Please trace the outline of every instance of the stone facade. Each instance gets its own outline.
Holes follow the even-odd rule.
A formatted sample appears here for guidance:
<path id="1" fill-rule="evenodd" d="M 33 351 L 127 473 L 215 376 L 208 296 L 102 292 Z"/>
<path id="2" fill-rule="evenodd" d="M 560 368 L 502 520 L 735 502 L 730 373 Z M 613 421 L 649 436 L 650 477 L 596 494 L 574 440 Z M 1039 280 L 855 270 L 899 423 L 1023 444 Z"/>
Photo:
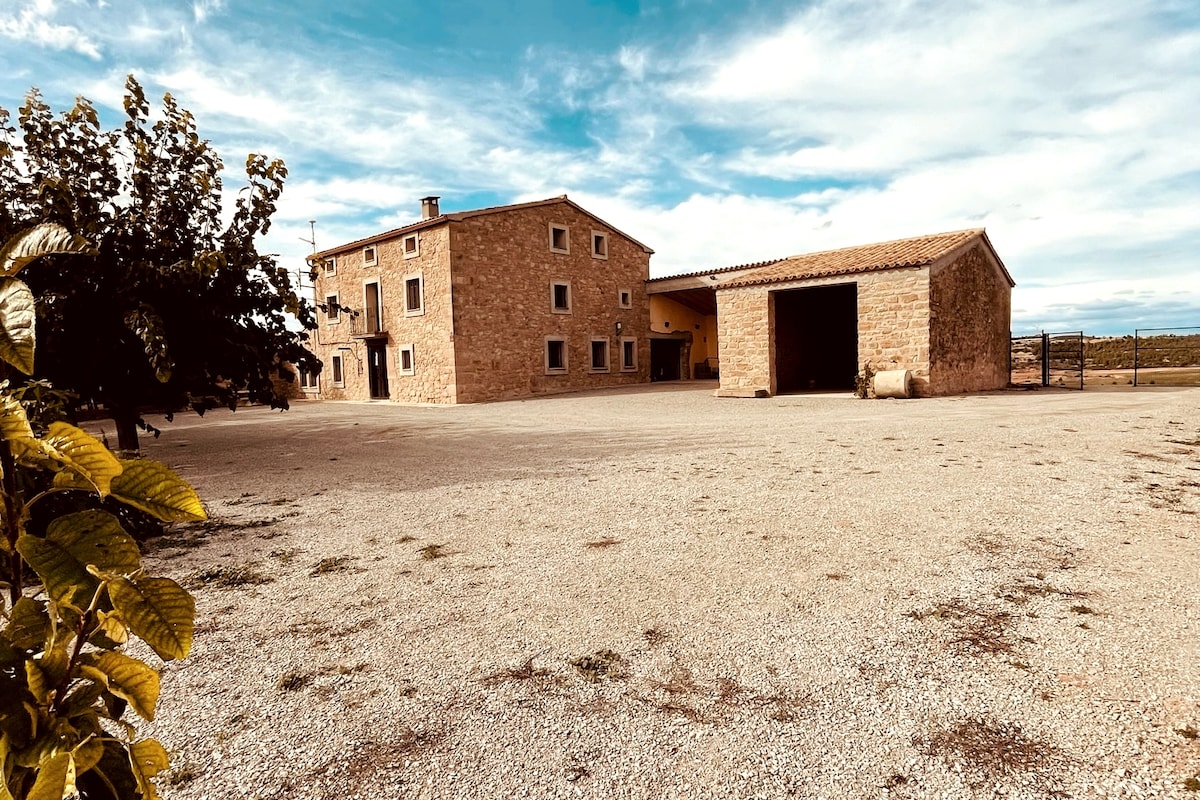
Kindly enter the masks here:
<path id="1" fill-rule="evenodd" d="M 981 230 L 975 236 L 920 265 L 841 270 L 837 275 L 807 278 L 797 277 L 755 283 L 751 272 L 735 281 L 750 285 L 716 286 L 721 395 L 736 396 L 774 395 L 778 392 L 775 305 L 776 293 L 797 289 L 854 283 L 857 295 L 857 365 L 870 364 L 873 370 L 909 370 L 913 377 L 912 390 L 915 395 L 941 395 L 1002 388 L 1007 385 L 1011 280 Z M 843 260 L 848 250 L 831 253 L 826 262 Z M 789 274 L 775 264 L 776 273 Z M 928 240 L 911 240 L 925 246 Z"/>
<path id="2" fill-rule="evenodd" d="M 328 399 L 370 399 L 371 353 L 383 353 L 387 371 L 387 399 L 400 402 L 469 403 L 648 381 L 648 304 L 645 289 L 651 251 L 564 198 L 440 216 L 319 254 L 336 262 L 334 275 L 318 268 L 315 295 L 319 303 L 334 295 L 355 313 L 321 314 L 314 350 L 325 364 L 319 396 Z M 376 284 L 382 300 L 378 326 L 367 312 L 367 284 Z M 333 358 L 341 358 L 342 382 L 335 382 Z M 420 302 L 409 302 L 412 291 L 421 292 Z"/>

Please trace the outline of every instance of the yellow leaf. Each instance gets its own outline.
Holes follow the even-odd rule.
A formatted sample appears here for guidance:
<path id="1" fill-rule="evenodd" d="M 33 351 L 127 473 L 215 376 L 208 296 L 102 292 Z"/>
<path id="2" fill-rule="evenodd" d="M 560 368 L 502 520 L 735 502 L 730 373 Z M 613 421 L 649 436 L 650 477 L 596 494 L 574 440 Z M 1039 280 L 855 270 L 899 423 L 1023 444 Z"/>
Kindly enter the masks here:
<path id="1" fill-rule="evenodd" d="M 0 800 L 15 800 L 8 788 L 6 778 L 6 767 L 10 750 L 9 736 L 6 734 L 0 734 Z"/>
<path id="2" fill-rule="evenodd" d="M 64 549 L 83 568 L 92 565 L 104 572 L 126 575 L 137 572 L 140 568 L 140 552 L 136 541 L 124 531 L 116 517 L 107 512 L 96 510 L 86 510 L 57 518 L 48 525 L 46 539 Z"/>
<path id="3" fill-rule="evenodd" d="M 32 375 L 34 367 L 35 335 L 35 322 L 36 318 L 33 293 L 23 281 L 10 277 L 0 277 L 0 357 L 26 375 Z"/>
<path id="4" fill-rule="evenodd" d="M 21 597 L 10 611 L 8 624 L 4 630 L 5 636 L 12 645 L 23 650 L 36 650 L 41 649 L 50 632 L 50 620 L 45 608 L 45 604 L 27 597 Z"/>
<path id="5" fill-rule="evenodd" d="M 76 426 L 59 421 L 50 424 L 47 436 L 41 440 L 44 452 L 60 461 L 85 480 L 102 496 L 108 495 L 113 480 L 123 472 L 121 463 L 102 442 Z"/>
<path id="6" fill-rule="evenodd" d="M 100 611 L 98 614 L 98 628 L 108 639 L 117 644 L 124 644 L 128 638 L 128 630 L 121 619 L 119 614 Z"/>
<path id="7" fill-rule="evenodd" d="M 26 660 L 24 664 L 26 673 L 26 681 L 28 689 L 38 703 L 44 705 L 49 703 L 49 693 L 52 688 L 44 672 L 34 660 Z"/>
<path id="8" fill-rule="evenodd" d="M 104 753 L 104 746 L 102 741 L 94 737 L 81 743 L 74 751 L 77 775 L 81 775 L 90 770 L 98 764 Z"/>
<path id="9" fill-rule="evenodd" d="M 88 665 L 104 673 L 107 677 L 109 691 L 129 702 L 131 708 L 140 716 L 149 721 L 153 720 L 160 687 L 159 674 L 143 662 L 113 651 L 104 651 L 87 655 L 83 657 Z"/>
<path id="10" fill-rule="evenodd" d="M 123 471 L 112 483 L 112 495 L 122 502 L 145 511 L 166 522 L 201 521 L 207 519 L 201 500 L 193 488 L 164 464 L 152 460 L 132 459 L 122 461 Z"/>
<path id="11" fill-rule="evenodd" d="M 184 658 L 190 650 L 193 634 L 195 605 L 192 596 L 174 581 L 166 578 L 143 578 L 135 582 L 122 578 L 116 578 L 109 585 L 109 596 L 114 606 L 130 630 L 144 641 L 164 660 Z"/>
<path id="12" fill-rule="evenodd" d="M 27 796 L 27 800 L 65 800 L 76 797 L 74 756 L 69 752 L 55 754 L 39 764 L 37 777 L 32 788 Z"/>
<path id="13" fill-rule="evenodd" d="M 142 793 L 142 800 L 158 800 L 159 796 L 150 779 L 169 768 L 169 758 L 163 747 L 156 741 L 152 739 L 146 739 L 133 743 L 129 748 L 132 767 Z"/>
<path id="14" fill-rule="evenodd" d="M 0 397 L 0 437 L 11 442 L 31 442 L 35 440 L 27 415 L 23 407 L 16 398 L 4 392 Z"/>
<path id="15" fill-rule="evenodd" d="M 95 253 L 94 248 L 88 240 L 72 234 L 62 225 L 55 223 L 43 223 L 25 230 L 10 238 L 0 249 L 0 275 L 9 276 L 15 275 L 25 266 L 37 258 L 45 255 L 63 253 Z"/>

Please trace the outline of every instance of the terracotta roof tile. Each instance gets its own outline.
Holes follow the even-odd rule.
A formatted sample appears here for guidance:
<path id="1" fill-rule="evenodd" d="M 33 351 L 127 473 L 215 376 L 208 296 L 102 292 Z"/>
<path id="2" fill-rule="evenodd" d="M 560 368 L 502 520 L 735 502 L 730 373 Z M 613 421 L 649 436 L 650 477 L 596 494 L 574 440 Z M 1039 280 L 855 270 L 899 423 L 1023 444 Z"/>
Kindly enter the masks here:
<path id="1" fill-rule="evenodd" d="M 987 239 L 983 229 L 970 229 L 793 256 L 769 264 L 722 284 L 722 288 L 755 285 L 908 267 L 927 266 L 975 238 Z"/>

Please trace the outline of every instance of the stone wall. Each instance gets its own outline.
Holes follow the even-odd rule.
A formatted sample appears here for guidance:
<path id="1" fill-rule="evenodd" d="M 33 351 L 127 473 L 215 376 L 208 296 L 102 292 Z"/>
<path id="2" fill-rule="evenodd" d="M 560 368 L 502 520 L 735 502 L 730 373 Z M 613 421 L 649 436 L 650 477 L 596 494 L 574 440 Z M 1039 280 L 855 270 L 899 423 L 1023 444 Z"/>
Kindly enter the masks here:
<path id="1" fill-rule="evenodd" d="M 1011 287 L 985 246 L 978 244 L 945 266 L 935 265 L 932 271 L 930 301 L 930 340 L 931 386 L 935 394 L 949 394 L 1005 388 L 1009 381 Z"/>
<path id="2" fill-rule="evenodd" d="M 717 289 L 721 394 L 736 395 L 759 391 L 775 394 L 776 388 L 772 292 L 853 282 L 857 284 L 858 326 L 858 364 L 870 363 L 874 370 L 909 369 L 914 375 L 913 391 L 917 394 L 929 394 L 930 371 L 928 330 L 930 302 L 928 270 L 924 268 L 902 268 L 826 278 L 757 286 Z"/>
<path id="3" fill-rule="evenodd" d="M 452 224 L 451 252 L 454 280 L 454 341 L 459 402 L 474 402 L 646 382 L 649 378 L 649 316 L 645 282 L 648 277 L 649 255 L 642 247 L 564 202 L 471 217 Z M 567 343 L 567 370 L 547 375 L 546 337 L 562 337 Z M 555 281 L 570 284 L 570 312 L 557 314 L 552 308 L 551 286 Z M 591 343 L 593 339 L 609 341 L 607 372 L 591 370 Z M 621 367 L 621 338 L 636 338 L 636 370 L 624 372 Z M 569 253 L 551 250 L 551 225 L 566 227 Z M 593 256 L 592 240 L 595 233 L 607 234 L 607 259 Z M 630 308 L 621 308 L 619 293 L 628 291 Z"/>
<path id="4" fill-rule="evenodd" d="M 318 312 L 319 327 L 313 338 L 312 349 L 325 365 L 319 381 L 321 399 L 369 399 L 369 391 L 365 341 L 360 335 L 366 331 L 365 284 L 379 282 L 382 308 L 381 325 L 387 335 L 385 341 L 389 398 L 395 401 L 453 403 L 456 395 L 451 318 L 448 224 L 419 230 L 417 256 L 404 258 L 403 237 L 375 243 L 376 264 L 365 264 L 361 247 L 337 254 L 337 274 L 317 276 L 315 295 L 317 303 L 323 303 L 328 295 L 337 292 L 340 304 L 354 310 L 358 315 L 342 311 L 337 322 L 330 322 L 328 313 Z M 421 314 L 407 315 L 405 307 L 405 279 L 416 276 L 423 280 L 423 309 Z M 412 376 L 400 374 L 399 352 L 403 345 L 413 345 L 415 371 Z M 339 355 L 343 362 L 343 387 L 334 385 L 332 358 Z"/>

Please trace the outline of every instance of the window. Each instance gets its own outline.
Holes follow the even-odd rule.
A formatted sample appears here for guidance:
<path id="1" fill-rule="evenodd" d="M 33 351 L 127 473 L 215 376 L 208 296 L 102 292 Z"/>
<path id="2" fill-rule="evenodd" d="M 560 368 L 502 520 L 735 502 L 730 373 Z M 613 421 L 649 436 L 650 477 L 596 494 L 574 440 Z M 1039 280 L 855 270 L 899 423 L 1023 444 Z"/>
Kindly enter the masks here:
<path id="1" fill-rule="evenodd" d="M 608 259 L 608 237 L 607 233 L 593 230 L 591 233 L 592 243 L 592 258 Z"/>
<path id="2" fill-rule="evenodd" d="M 383 333 L 385 329 L 383 325 L 383 314 L 381 288 L 378 279 L 364 283 L 364 307 L 366 319 L 364 332 L 371 334 Z"/>
<path id="3" fill-rule="evenodd" d="M 549 247 L 552 252 L 561 253 L 569 253 L 569 232 L 568 227 L 551 223 L 549 227 L 549 234 L 550 236 Z"/>
<path id="4" fill-rule="evenodd" d="M 340 312 L 341 308 L 339 304 L 339 295 L 335 294 L 327 295 L 325 302 L 326 306 L 326 316 L 328 324 L 336 324 L 340 322 Z"/>
<path id="5" fill-rule="evenodd" d="M 418 234 L 412 234 L 403 238 L 402 249 L 403 247 L 403 257 L 406 259 L 419 256 L 419 241 Z"/>
<path id="6" fill-rule="evenodd" d="M 562 374 L 567 372 L 567 351 L 565 339 L 558 337 L 546 337 L 545 370 L 547 374 Z"/>
<path id="7" fill-rule="evenodd" d="M 627 289 L 618 290 L 618 304 L 620 308 L 627 309 L 632 308 L 632 292 Z"/>
<path id="8" fill-rule="evenodd" d="M 551 296 L 551 309 L 552 313 L 569 314 L 571 311 L 571 301 L 570 284 L 567 282 L 553 282 L 550 284 Z"/>
<path id="9" fill-rule="evenodd" d="M 626 337 L 621 339 L 621 371 L 637 371 L 637 342 L 635 338 Z"/>
<path id="10" fill-rule="evenodd" d="M 323 261 L 323 271 L 326 276 L 332 276 L 336 275 L 337 269 L 337 259 L 335 255 Z"/>
<path id="11" fill-rule="evenodd" d="M 368 246 L 363 248 L 362 252 L 363 258 L 363 266 L 375 266 L 377 263 L 377 254 L 375 246 Z"/>
<path id="12" fill-rule="evenodd" d="M 331 358 L 331 376 L 334 387 L 344 387 L 343 358 L 341 355 L 333 355 Z"/>
<path id="13" fill-rule="evenodd" d="M 405 312 L 406 316 L 415 316 L 423 314 L 423 277 L 419 275 L 405 277 Z"/>
<path id="14" fill-rule="evenodd" d="M 311 371 L 297 368 L 299 379 L 300 388 L 305 391 L 315 391 L 319 388 L 318 379 L 318 373 Z"/>
<path id="15" fill-rule="evenodd" d="M 413 344 L 406 344 L 400 346 L 398 353 L 399 371 L 400 375 L 415 375 L 415 353 Z"/>
<path id="16" fill-rule="evenodd" d="M 609 343 L 608 339 L 593 338 L 590 343 L 590 370 L 593 372 L 609 372 Z"/>

